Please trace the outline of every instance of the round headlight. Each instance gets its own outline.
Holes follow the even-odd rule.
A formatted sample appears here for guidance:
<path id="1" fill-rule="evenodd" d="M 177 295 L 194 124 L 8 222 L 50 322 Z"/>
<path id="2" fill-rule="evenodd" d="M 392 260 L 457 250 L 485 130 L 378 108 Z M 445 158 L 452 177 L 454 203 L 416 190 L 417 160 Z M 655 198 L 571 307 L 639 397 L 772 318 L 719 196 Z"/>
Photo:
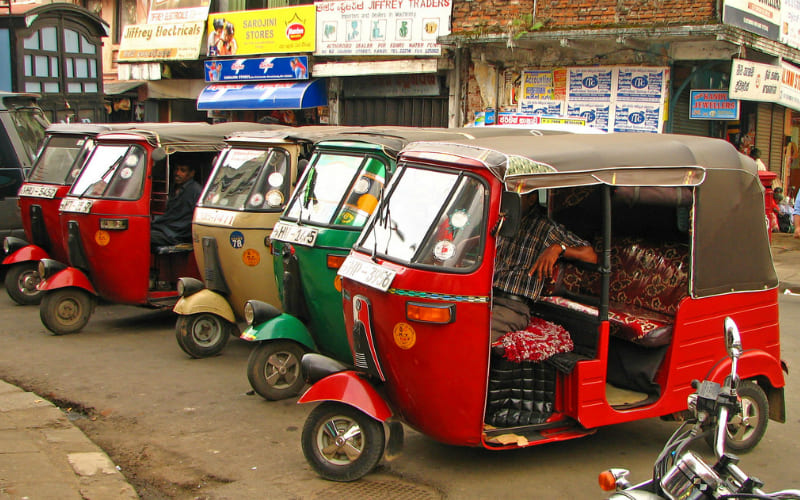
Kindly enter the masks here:
<path id="1" fill-rule="evenodd" d="M 187 277 L 182 277 L 178 279 L 177 288 L 178 295 L 182 297 L 187 297 L 205 288 L 205 286 L 203 282 L 195 278 Z"/>
<path id="2" fill-rule="evenodd" d="M 182 279 L 179 279 L 177 285 L 177 293 L 179 296 L 183 296 L 185 291 L 185 284 Z"/>
<path id="3" fill-rule="evenodd" d="M 41 259 L 38 264 L 37 270 L 39 275 L 40 279 L 45 279 L 46 273 L 46 268 L 45 264 Z"/>
<path id="4" fill-rule="evenodd" d="M 267 193 L 266 198 L 267 204 L 271 207 L 279 207 L 283 204 L 284 198 L 283 193 L 278 190 L 271 190 Z"/>
<path id="5" fill-rule="evenodd" d="M 244 307 L 244 317 L 247 324 L 252 326 L 254 319 L 254 309 L 252 304 L 249 300 Z"/>

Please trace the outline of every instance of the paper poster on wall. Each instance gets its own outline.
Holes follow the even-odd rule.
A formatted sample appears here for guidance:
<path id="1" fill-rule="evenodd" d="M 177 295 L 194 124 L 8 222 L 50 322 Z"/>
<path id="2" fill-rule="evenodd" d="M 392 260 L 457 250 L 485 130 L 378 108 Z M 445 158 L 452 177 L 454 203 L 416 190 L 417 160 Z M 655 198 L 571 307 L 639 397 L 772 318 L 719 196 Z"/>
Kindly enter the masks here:
<path id="1" fill-rule="evenodd" d="M 665 94 L 666 68 L 638 67 L 621 67 L 617 69 L 616 87 L 616 97 L 617 101 L 642 101 L 659 102 Z"/>
<path id="2" fill-rule="evenodd" d="M 522 72 L 522 82 L 521 80 L 522 90 L 521 99 L 530 100 L 548 100 L 553 99 L 554 95 L 553 82 L 553 75 L 552 71 L 546 70 L 528 70 Z"/>
<path id="3" fill-rule="evenodd" d="M 575 68 L 568 68 L 568 101 L 580 100 L 585 101 L 610 101 L 612 97 L 614 68 L 608 67 L 577 67 Z"/>
<path id="4" fill-rule="evenodd" d="M 661 129 L 662 115 L 663 107 L 659 104 L 637 103 L 622 104 L 617 103 L 614 114 L 614 118 L 613 132 L 641 132 L 658 133 Z"/>
<path id="5" fill-rule="evenodd" d="M 568 117 L 584 119 L 586 125 L 606 131 L 610 130 L 609 129 L 610 111 L 611 107 L 610 103 L 606 102 L 597 103 L 585 102 L 578 102 L 569 105 L 567 113 Z"/>
<path id="6" fill-rule="evenodd" d="M 519 104 L 519 112 L 524 114 L 560 116 L 564 115 L 565 105 L 564 101 L 541 100 L 522 100 Z"/>

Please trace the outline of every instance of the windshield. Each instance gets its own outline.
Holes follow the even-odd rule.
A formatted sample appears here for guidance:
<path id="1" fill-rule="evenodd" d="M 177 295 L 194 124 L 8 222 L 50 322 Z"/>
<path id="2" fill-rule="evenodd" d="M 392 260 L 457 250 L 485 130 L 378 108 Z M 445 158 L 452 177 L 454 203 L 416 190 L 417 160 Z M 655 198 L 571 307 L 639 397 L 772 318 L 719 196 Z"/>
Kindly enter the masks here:
<path id="1" fill-rule="evenodd" d="M 146 151 L 138 145 L 97 145 L 93 150 L 83 169 L 74 183 L 69 193 L 72 196 L 80 196 L 94 198 L 108 198 L 133 200 L 141 197 L 145 168 Z"/>
<path id="2" fill-rule="evenodd" d="M 362 227 L 376 206 L 386 178 L 386 165 L 377 158 L 366 156 L 324 152 L 317 155 L 296 189 L 284 218 L 315 224 Z"/>
<path id="3" fill-rule="evenodd" d="M 12 116 L 20 138 L 30 161 L 35 159 L 45 135 L 45 130 L 49 124 L 41 109 L 34 107 L 28 107 L 24 108 L 18 108 L 11 112 Z"/>
<path id="4" fill-rule="evenodd" d="M 69 136 L 53 135 L 48 138 L 29 176 L 28 181 L 64 185 L 70 185 L 77 176 L 87 153 L 93 145 L 93 140 L 82 136 Z"/>
<path id="5" fill-rule="evenodd" d="M 366 229 L 359 245 L 362 250 L 399 262 L 464 270 L 475 267 L 480 261 L 480 253 L 486 207 L 486 187 L 478 178 L 455 172 L 443 172 L 410 167 L 404 169 L 397 180 L 391 194 L 379 208 L 371 225 Z"/>
<path id="6" fill-rule="evenodd" d="M 206 191 L 201 200 L 200 206 L 234 210 L 273 211 L 281 211 L 288 196 L 290 184 L 290 157 L 283 149 L 248 149 L 230 148 L 220 161 L 207 185 Z"/>

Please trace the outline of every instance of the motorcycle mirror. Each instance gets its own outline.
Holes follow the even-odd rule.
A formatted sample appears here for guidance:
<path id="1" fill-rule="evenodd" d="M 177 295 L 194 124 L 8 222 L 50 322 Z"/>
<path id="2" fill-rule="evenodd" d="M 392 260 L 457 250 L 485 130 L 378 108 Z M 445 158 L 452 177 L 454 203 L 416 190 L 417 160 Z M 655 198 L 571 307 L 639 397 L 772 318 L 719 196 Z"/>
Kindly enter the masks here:
<path id="1" fill-rule="evenodd" d="M 166 152 L 163 147 L 158 147 L 151 152 L 151 157 L 153 161 L 153 162 L 157 162 L 161 161 L 165 159 L 167 155 Z"/>
<path id="2" fill-rule="evenodd" d="M 521 197 L 518 193 L 503 191 L 501 199 L 500 213 L 504 216 L 499 231 L 500 236 L 507 237 L 512 237 L 517 233 L 520 223 L 522 207 Z"/>
<path id="3" fill-rule="evenodd" d="M 732 318 L 726 317 L 724 321 L 725 329 L 725 339 L 727 352 L 732 358 L 737 359 L 741 354 L 742 349 L 741 336 L 738 327 Z"/>

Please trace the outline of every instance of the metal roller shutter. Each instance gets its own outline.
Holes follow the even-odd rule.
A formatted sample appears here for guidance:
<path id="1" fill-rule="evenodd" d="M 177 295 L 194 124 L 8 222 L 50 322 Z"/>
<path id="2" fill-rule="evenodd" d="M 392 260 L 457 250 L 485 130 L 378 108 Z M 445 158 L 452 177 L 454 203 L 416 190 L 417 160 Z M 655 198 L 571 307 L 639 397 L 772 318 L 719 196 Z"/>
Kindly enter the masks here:
<path id="1" fill-rule="evenodd" d="M 710 133 L 708 120 L 695 120 L 689 119 L 690 101 L 690 92 L 684 91 L 679 97 L 674 108 L 675 116 L 672 118 L 673 122 L 672 132 L 678 134 L 694 135 L 707 137 Z"/>
<path id="2" fill-rule="evenodd" d="M 346 98 L 342 99 L 343 116 L 342 125 L 364 126 L 379 125 L 390 125 L 428 127 L 447 127 L 448 119 L 448 101 L 446 97 L 409 97 L 407 98 Z"/>

